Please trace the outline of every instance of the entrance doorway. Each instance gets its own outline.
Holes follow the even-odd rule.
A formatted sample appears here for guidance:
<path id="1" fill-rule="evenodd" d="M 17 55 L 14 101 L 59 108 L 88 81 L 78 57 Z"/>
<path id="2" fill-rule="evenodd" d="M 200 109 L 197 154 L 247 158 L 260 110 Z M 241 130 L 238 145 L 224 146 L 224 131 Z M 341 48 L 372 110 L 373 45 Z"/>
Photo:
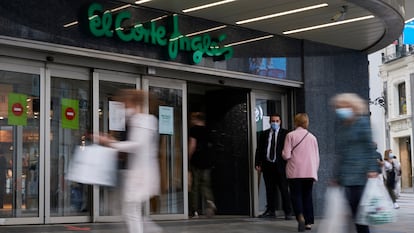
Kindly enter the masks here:
<path id="1" fill-rule="evenodd" d="M 212 170 L 212 188 L 217 208 L 216 214 L 220 215 L 250 215 L 250 209 L 249 170 L 249 144 L 248 95 L 249 91 L 246 89 L 188 83 L 188 113 L 195 112 L 204 112 L 206 116 L 206 123 L 212 148 L 211 156 L 214 156 L 214 166 Z"/>
<path id="2" fill-rule="evenodd" d="M 411 163 L 412 165 L 411 148 L 411 141 L 409 137 L 405 137 L 403 138 L 399 138 L 399 147 L 401 168 L 401 190 L 406 190 L 404 189 L 412 190 L 413 185 L 412 178 L 412 170 Z"/>

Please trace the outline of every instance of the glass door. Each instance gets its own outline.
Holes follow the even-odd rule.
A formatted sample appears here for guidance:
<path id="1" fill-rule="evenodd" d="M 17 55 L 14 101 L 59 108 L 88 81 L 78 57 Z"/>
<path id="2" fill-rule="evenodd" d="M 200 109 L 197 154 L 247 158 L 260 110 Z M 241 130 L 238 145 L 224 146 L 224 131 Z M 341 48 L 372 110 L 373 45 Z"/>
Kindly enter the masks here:
<path id="1" fill-rule="evenodd" d="M 94 132 L 104 132 L 109 134 L 119 140 L 124 140 L 126 137 L 125 122 L 119 122 L 118 120 L 116 125 L 110 123 L 110 119 L 115 117 L 111 113 L 112 106 L 123 103 L 114 102 L 113 97 L 122 89 L 140 89 L 140 76 L 136 74 L 132 74 L 99 70 L 95 70 L 93 75 L 94 79 L 94 84 L 98 84 L 98 88 L 94 87 L 94 90 L 98 90 L 99 96 L 93 97 L 98 99 L 98 104 L 99 108 L 93 108 L 99 110 L 96 114 L 99 120 L 99 125 L 94 127 Z M 97 221 L 115 221 L 120 220 L 121 211 L 120 194 L 120 187 L 105 187 L 94 187 L 94 206 L 97 207 L 95 216 Z M 121 160 L 119 166 L 124 166 L 121 164 Z"/>
<path id="2" fill-rule="evenodd" d="M 45 117 L 40 114 L 41 100 L 45 97 L 40 94 L 44 86 L 41 87 L 41 80 L 44 80 L 42 65 L 41 63 L 18 61 L 11 59 L 1 58 L 0 61 L 0 224 L 22 224 L 43 223 L 43 193 L 42 189 L 43 183 L 41 177 L 43 177 L 43 155 L 44 149 L 41 142 L 43 142 L 41 131 L 43 125 L 42 121 Z"/>
<path id="3" fill-rule="evenodd" d="M 85 222 L 90 221 L 92 208 L 91 199 L 91 186 L 70 181 L 66 179 L 69 164 L 74 152 L 75 148 L 85 144 L 88 136 L 92 130 L 90 73 L 88 69 L 76 68 L 53 65 L 49 65 L 46 71 L 47 96 L 46 109 L 49 109 L 49 119 L 46 125 L 47 138 L 46 155 L 46 182 L 45 223 L 74 222 Z"/>
<path id="4" fill-rule="evenodd" d="M 155 219 L 180 219 L 187 218 L 188 214 L 187 187 L 187 143 L 185 139 L 187 138 L 187 132 L 185 127 L 187 122 L 186 115 L 186 95 L 186 83 L 182 81 L 155 78 L 155 77 L 143 77 L 143 89 L 149 92 L 157 101 L 150 99 L 149 108 L 149 113 L 158 117 L 159 123 L 160 142 L 159 147 L 159 154 L 161 177 L 161 195 L 151 199 L 147 208 L 148 213 Z"/>
<path id="5" fill-rule="evenodd" d="M 252 116 L 252 125 L 253 131 L 252 139 L 253 144 L 252 149 L 253 161 L 252 165 L 253 173 L 253 180 L 254 188 L 253 186 L 254 207 L 254 211 L 253 215 L 256 216 L 265 211 L 266 207 L 266 192 L 262 175 L 254 169 L 254 158 L 257 145 L 258 134 L 263 131 L 271 127 L 269 121 L 271 113 L 279 113 L 282 118 L 282 127 L 287 128 L 287 115 L 286 96 L 282 94 L 278 93 L 263 92 L 253 91 L 251 96 Z M 281 207 L 276 206 L 278 210 Z"/>

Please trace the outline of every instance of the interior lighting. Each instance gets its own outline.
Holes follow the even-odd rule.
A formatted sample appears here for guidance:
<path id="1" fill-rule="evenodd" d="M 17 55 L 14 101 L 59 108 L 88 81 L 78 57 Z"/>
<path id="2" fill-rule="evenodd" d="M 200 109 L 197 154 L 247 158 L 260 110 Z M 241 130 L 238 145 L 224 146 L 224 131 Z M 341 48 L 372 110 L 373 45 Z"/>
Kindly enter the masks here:
<path id="1" fill-rule="evenodd" d="M 135 4 L 141 4 L 152 1 L 153 0 L 138 0 L 140 1 L 135 1 Z"/>
<path id="2" fill-rule="evenodd" d="M 309 27 L 292 30 L 283 32 L 284 35 L 292 34 L 301 32 L 313 30 L 323 28 L 339 25 L 349 23 L 365 20 L 370 19 L 376 17 L 373 15 L 369 15 L 367 16 L 366 16 L 350 19 L 337 22 L 323 24 Z"/>
<path id="3" fill-rule="evenodd" d="M 122 10 L 131 6 L 131 4 L 128 4 L 118 7 L 108 10 L 109 11 L 112 13 L 118 11 Z M 80 22 L 76 21 L 75 21 L 68 23 L 62 26 L 65 28 L 66 28 L 77 25 Z M 95 17 L 97 16 L 93 16 L 91 17 Z M 90 20 L 93 18 L 88 19 Z M 148 1 L 150 0 L 146 0 Z"/>
<path id="4" fill-rule="evenodd" d="M 314 5 L 306 7 L 296 9 L 282 12 L 277 13 L 263 16 L 258 17 L 244 20 L 236 22 L 236 24 L 244 24 L 257 21 L 278 17 L 291 14 L 302 12 L 319 8 L 326 7 L 329 5 L 326 3 L 321 3 L 323 4 Z"/>
<path id="5" fill-rule="evenodd" d="M 222 25 L 222 26 L 215 27 L 200 31 L 192 33 L 186 34 L 187 37 L 189 37 L 197 35 L 202 34 L 213 31 L 222 29 L 227 27 L 226 25 Z"/>
<path id="6" fill-rule="evenodd" d="M 237 0 L 225 0 L 221 1 L 212 3 L 199 6 L 195 7 L 182 10 L 182 12 L 186 13 L 199 10 L 212 7 L 228 3 L 236 1 Z"/>
<path id="7" fill-rule="evenodd" d="M 270 38 L 274 37 L 274 35 L 266 35 L 268 36 L 264 36 L 255 38 L 242 41 L 236 42 L 229 44 L 223 46 L 225 47 L 235 46 L 238 45 L 248 43 L 256 41 Z"/>

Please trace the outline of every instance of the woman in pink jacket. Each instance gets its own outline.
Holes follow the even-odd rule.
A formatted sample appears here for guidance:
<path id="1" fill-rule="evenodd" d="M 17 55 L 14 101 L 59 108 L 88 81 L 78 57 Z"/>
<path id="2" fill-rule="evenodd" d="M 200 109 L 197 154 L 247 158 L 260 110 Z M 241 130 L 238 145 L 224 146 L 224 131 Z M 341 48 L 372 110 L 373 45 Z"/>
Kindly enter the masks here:
<path id="1" fill-rule="evenodd" d="M 310 230 L 314 221 L 312 193 L 313 183 L 318 179 L 317 174 L 319 166 L 319 156 L 318 143 L 316 137 L 307 130 L 309 123 L 309 119 L 307 113 L 300 113 L 295 116 L 294 122 L 295 126 L 295 130 L 287 134 L 282 155 L 287 162 L 286 169 L 286 174 L 288 179 L 292 203 L 298 223 L 298 231 L 302 233 L 305 229 Z"/>

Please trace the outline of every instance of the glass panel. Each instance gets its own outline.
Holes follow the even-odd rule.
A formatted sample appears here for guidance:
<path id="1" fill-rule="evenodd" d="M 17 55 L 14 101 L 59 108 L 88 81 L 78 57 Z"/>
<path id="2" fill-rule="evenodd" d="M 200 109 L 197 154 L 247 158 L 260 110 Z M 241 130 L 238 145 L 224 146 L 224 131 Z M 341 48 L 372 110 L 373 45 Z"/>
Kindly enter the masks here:
<path id="1" fill-rule="evenodd" d="M 109 127 L 109 119 L 110 115 L 109 106 L 109 101 L 111 101 L 113 96 L 121 89 L 134 89 L 136 88 L 135 84 L 118 83 L 106 81 L 100 81 L 99 91 L 100 89 L 99 98 L 99 131 L 108 133 L 115 137 L 116 139 L 121 140 L 124 138 L 123 133 L 125 133 L 125 130 L 122 131 L 118 130 L 111 130 Z M 120 202 L 119 193 L 120 187 L 100 187 L 99 198 L 99 216 L 116 216 L 121 214 Z"/>
<path id="2" fill-rule="evenodd" d="M 39 134 L 40 130 L 39 113 L 39 95 L 40 91 L 39 82 L 39 75 L 31 74 L 27 74 L 16 72 L 0 71 L 0 217 L 4 218 L 11 217 L 32 217 L 39 216 Z"/>
<path id="3" fill-rule="evenodd" d="M 403 83 L 398 84 L 398 88 L 399 106 L 399 113 L 400 115 L 404 115 L 407 114 L 407 110 L 406 95 L 405 86 L 405 82 Z"/>
<path id="4" fill-rule="evenodd" d="M 156 102 L 150 98 L 150 113 L 159 116 L 159 111 L 158 110 L 160 106 L 173 108 L 173 126 L 165 125 L 163 126 L 166 132 L 169 131 L 168 128 L 172 127 L 172 134 L 160 134 L 160 159 L 161 181 L 161 195 L 152 199 L 150 203 L 150 214 L 184 214 L 184 208 L 183 165 L 183 133 L 182 129 L 183 125 L 182 118 L 182 101 L 183 94 L 182 90 L 149 86 L 150 93 L 156 96 L 159 102 Z M 160 128 L 161 132 L 165 131 Z"/>
<path id="5" fill-rule="evenodd" d="M 51 216 L 90 216 L 90 186 L 69 181 L 65 179 L 69 163 L 75 148 L 85 143 L 85 137 L 92 130 L 90 104 L 89 81 L 74 80 L 52 77 L 51 86 L 51 98 L 50 121 L 51 124 L 50 141 L 50 210 Z"/>
<path id="6" fill-rule="evenodd" d="M 281 114 L 281 101 L 279 100 L 261 99 L 257 98 L 256 101 L 255 113 L 256 131 L 256 139 L 258 139 L 260 132 L 270 128 L 269 119 L 270 119 L 270 115 L 276 113 Z M 259 211 L 262 212 L 266 209 L 266 192 L 263 177 L 259 173 Z M 279 206 L 276 206 L 279 210 Z M 279 204 L 280 206 L 280 201 Z"/>

